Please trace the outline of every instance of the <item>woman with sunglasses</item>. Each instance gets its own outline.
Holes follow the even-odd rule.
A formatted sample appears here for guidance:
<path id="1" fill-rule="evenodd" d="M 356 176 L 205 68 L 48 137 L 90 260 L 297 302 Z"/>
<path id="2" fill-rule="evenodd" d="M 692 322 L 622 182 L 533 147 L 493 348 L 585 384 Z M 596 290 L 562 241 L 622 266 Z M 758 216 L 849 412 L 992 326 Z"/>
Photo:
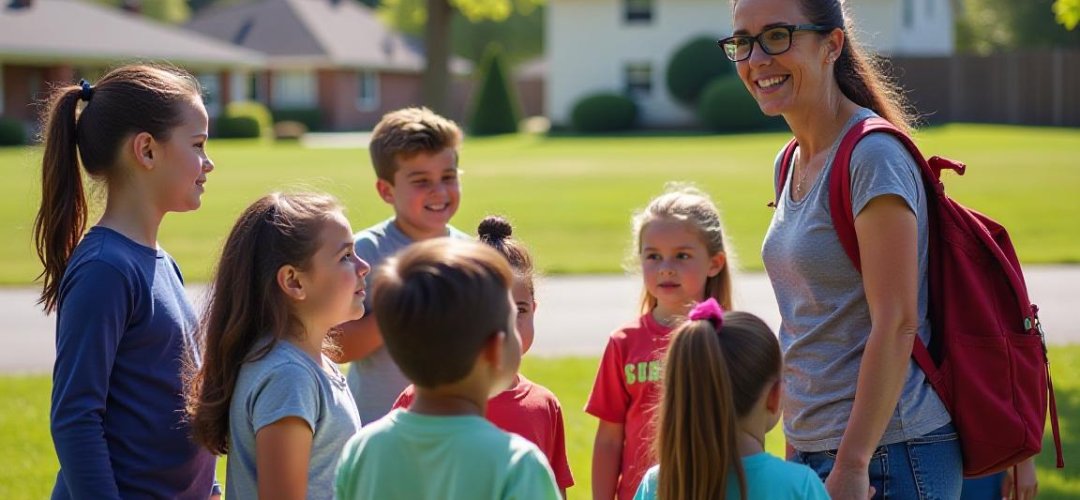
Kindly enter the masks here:
<path id="1" fill-rule="evenodd" d="M 887 80 L 851 37 L 852 25 L 839 0 L 734 0 L 733 36 L 719 41 L 729 59 L 736 63 L 738 75 L 766 115 L 782 115 L 798 141 L 761 253 L 782 313 L 780 338 L 785 360 L 783 414 L 790 459 L 811 466 L 824 481 L 833 499 L 876 498 L 959 498 L 962 479 L 962 461 L 959 443 L 948 412 L 910 356 L 916 334 L 928 343 L 931 334 L 927 314 L 927 205 L 918 165 L 897 139 L 884 134 L 871 134 L 857 144 L 850 160 L 852 209 L 861 255 L 862 273 L 856 270 L 842 248 L 831 221 L 828 197 L 828 175 L 841 137 L 857 122 L 877 114 L 906 132 L 912 125 L 900 90 Z M 776 161 L 774 179 L 778 183 L 782 154 Z"/>

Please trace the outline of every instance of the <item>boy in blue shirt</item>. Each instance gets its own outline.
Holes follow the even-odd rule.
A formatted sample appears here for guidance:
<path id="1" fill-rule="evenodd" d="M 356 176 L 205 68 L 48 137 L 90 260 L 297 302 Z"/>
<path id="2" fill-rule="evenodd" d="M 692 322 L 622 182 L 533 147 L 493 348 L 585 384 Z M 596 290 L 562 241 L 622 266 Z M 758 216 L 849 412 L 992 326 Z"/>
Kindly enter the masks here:
<path id="1" fill-rule="evenodd" d="M 455 123 L 425 108 L 406 108 L 386 114 L 374 129 L 369 149 L 372 163 L 377 177 L 376 189 L 380 198 L 393 207 L 394 216 L 355 234 L 355 253 L 376 271 L 386 258 L 415 242 L 446 236 L 468 240 L 467 235 L 448 225 L 460 203 L 458 152 L 463 133 Z M 363 425 L 371 423 L 385 415 L 408 383 L 383 346 L 383 341 L 374 316 L 369 314 L 362 319 L 344 324 L 338 341 L 341 352 L 334 361 L 341 363 L 353 361 L 347 376 L 348 385 L 353 394 Z M 366 285 L 371 286 L 372 272 L 368 276 Z M 369 295 L 367 309 L 371 311 Z"/>
<path id="2" fill-rule="evenodd" d="M 509 292 L 514 278 L 506 259 L 488 246 L 474 242 L 441 238 L 415 244 L 387 262 L 375 280 L 373 306 L 388 352 L 415 387 L 415 398 L 409 409 L 396 409 L 380 420 L 366 426 L 346 444 L 338 470 L 335 492 L 337 500 L 356 499 L 554 499 L 560 498 L 553 475 L 542 452 L 525 438 L 499 430 L 484 417 L 488 398 L 501 392 L 514 378 L 521 359 L 521 342 L 514 328 L 516 308 Z"/>

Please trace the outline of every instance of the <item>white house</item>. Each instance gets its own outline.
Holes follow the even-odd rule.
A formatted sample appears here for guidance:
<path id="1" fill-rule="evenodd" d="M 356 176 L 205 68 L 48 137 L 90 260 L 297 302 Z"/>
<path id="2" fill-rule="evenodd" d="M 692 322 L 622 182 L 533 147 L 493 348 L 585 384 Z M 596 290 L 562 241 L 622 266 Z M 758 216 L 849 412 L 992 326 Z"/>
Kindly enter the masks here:
<path id="1" fill-rule="evenodd" d="M 583 96 L 602 91 L 626 92 L 638 101 L 641 125 L 663 127 L 682 126 L 695 122 L 694 112 L 678 104 L 668 93 L 665 80 L 667 63 L 675 51 L 689 40 L 702 36 L 719 38 L 731 32 L 731 3 L 727 0 L 549 0 L 545 33 L 549 66 L 547 77 L 546 113 L 554 125 L 567 125 L 573 107 Z M 865 47 L 885 55 L 950 55 L 954 50 L 952 0 L 848 0 L 848 7 L 858 29 L 857 35 Z"/>

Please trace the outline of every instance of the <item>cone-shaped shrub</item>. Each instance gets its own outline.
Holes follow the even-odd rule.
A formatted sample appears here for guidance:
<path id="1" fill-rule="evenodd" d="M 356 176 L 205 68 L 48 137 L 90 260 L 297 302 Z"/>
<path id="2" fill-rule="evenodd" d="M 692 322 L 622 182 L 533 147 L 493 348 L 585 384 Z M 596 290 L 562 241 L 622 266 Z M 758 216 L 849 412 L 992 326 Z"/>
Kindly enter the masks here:
<path id="1" fill-rule="evenodd" d="M 496 44 L 490 44 L 485 53 L 480 70 L 479 84 L 476 92 L 469 124 L 472 135 L 496 135 L 516 132 L 520 115 L 517 102 L 508 79 L 501 48 Z"/>

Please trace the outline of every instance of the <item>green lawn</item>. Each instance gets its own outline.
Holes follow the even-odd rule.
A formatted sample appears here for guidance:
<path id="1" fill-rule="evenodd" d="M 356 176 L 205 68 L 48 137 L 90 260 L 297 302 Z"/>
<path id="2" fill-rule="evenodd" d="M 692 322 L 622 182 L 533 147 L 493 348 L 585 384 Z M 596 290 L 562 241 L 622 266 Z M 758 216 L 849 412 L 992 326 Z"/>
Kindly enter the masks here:
<path id="1" fill-rule="evenodd" d="M 455 225 L 471 233 L 484 214 L 499 213 L 511 217 L 517 232 L 534 250 L 540 266 L 549 273 L 618 272 L 629 247 L 629 215 L 661 191 L 666 181 L 692 181 L 711 193 L 722 208 L 731 238 L 745 268 L 760 269 L 759 248 L 772 211 L 764 206 L 771 198 L 771 161 L 787 134 L 771 133 L 750 135 L 698 136 L 651 135 L 596 138 L 516 136 L 487 139 L 467 139 L 462 155 L 464 197 Z M 1080 262 L 1080 226 L 1073 217 L 1080 212 L 1080 198 L 1073 193 L 1080 181 L 1075 154 L 1080 143 L 1080 130 L 980 125 L 952 125 L 923 131 L 918 138 L 926 151 L 967 161 L 971 168 L 966 177 L 948 179 L 948 188 L 958 199 L 999 219 L 1010 229 L 1025 263 Z M 161 235 L 162 243 L 178 260 L 190 282 L 206 281 L 221 240 L 242 208 L 269 190 L 307 188 L 329 191 L 346 201 L 356 231 L 390 215 L 390 210 L 375 197 L 373 175 L 364 150 L 311 150 L 292 144 L 263 145 L 252 141 L 211 141 L 209 149 L 218 169 L 211 174 L 201 211 L 167 216 Z M 39 153 L 35 148 L 0 148 L 0 165 L 7 180 L 0 184 L 0 221 L 10 235 L 0 243 L 0 284 L 28 284 L 41 269 L 32 252 L 31 229 L 40 190 Z"/>
<path id="2" fill-rule="evenodd" d="M 4 437 L 4 453 L 0 455 L 0 498 L 42 498 L 47 496 L 54 482 L 57 465 L 48 431 L 48 407 L 50 382 L 47 376 L 28 377 L 0 377 L 0 435 Z M 568 455 L 577 485 L 569 490 L 570 498 L 584 499 L 589 497 L 592 440 L 597 421 L 582 411 L 599 361 L 595 358 L 526 358 L 522 371 L 531 379 L 546 386 L 559 397 L 564 408 Z M 1080 370 L 1080 346 L 1053 346 L 1051 350 L 1058 408 L 1061 419 L 1061 432 L 1069 468 L 1060 471 L 1054 468 L 1053 447 L 1048 426 L 1042 455 L 1038 459 L 1041 499 L 1080 498 L 1080 429 L 1072 427 L 1080 424 Z M 782 437 L 777 428 L 768 437 L 767 445 L 771 453 L 781 455 L 783 446 Z M 224 477 L 224 460 L 219 462 L 219 477 Z"/>

